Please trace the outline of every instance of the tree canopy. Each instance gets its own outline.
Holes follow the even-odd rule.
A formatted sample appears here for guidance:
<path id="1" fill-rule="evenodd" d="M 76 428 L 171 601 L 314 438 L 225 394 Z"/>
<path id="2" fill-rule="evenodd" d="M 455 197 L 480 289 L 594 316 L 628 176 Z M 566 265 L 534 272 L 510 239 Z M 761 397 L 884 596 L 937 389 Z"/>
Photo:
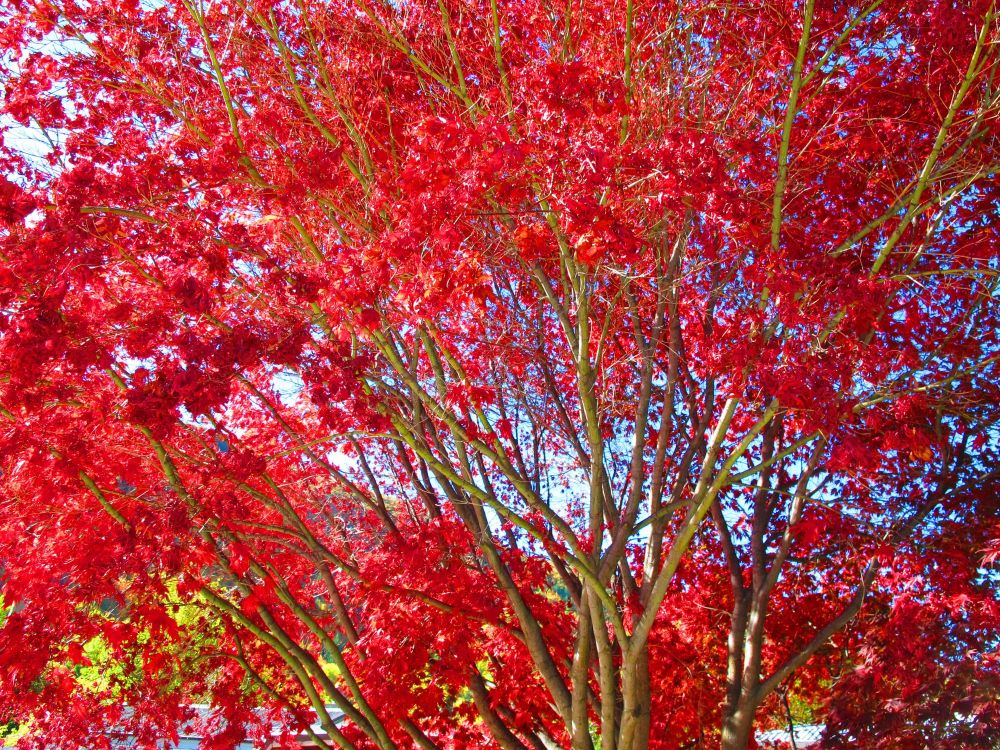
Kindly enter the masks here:
<path id="1" fill-rule="evenodd" d="M 0 12 L 0 594 L 0 720 L 17 722 L 23 748 L 110 747 L 116 732 L 130 731 L 144 748 L 172 738 L 196 700 L 216 707 L 205 750 L 305 732 L 323 749 L 663 750 L 755 747 L 754 730 L 806 719 L 824 724 L 827 748 L 986 748 L 1000 730 L 997 569 L 1000 553 L 999 12 L 993 0 L 474 0 L 7 0 Z"/>

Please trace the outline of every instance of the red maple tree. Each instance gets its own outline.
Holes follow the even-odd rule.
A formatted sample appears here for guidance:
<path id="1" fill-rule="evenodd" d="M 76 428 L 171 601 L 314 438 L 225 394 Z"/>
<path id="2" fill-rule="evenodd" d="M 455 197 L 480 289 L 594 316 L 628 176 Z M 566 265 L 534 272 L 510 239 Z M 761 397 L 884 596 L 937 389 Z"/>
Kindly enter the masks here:
<path id="1" fill-rule="evenodd" d="M 121 0 L 9 0 L 0 7 L 2 171 L 0 186 L 0 705 L 28 748 L 108 747 L 124 731 L 145 748 L 175 736 L 195 700 L 216 707 L 205 748 L 229 748 L 246 739 L 290 745 L 302 731 L 320 747 L 630 750 L 755 746 L 754 729 L 792 721 L 792 701 L 824 723 L 830 747 L 987 748 L 1000 725 L 997 582 L 1000 322 L 998 12 L 993 0 L 584 0 L 562 4 L 524 0 Z"/>

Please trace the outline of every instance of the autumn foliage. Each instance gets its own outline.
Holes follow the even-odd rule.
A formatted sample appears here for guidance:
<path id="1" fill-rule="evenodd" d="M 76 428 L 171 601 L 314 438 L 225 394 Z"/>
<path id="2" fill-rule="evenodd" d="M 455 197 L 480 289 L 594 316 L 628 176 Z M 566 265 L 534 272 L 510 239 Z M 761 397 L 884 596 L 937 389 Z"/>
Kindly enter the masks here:
<path id="1" fill-rule="evenodd" d="M 0 10 L 0 578 L 0 715 L 26 748 L 105 748 L 127 731 L 145 748 L 173 738 L 195 702 L 212 703 L 207 750 L 308 738 L 323 748 L 657 750 L 754 748 L 756 729 L 823 722 L 828 748 L 989 748 L 1000 732 L 998 557 L 1000 553 L 1000 213 L 1000 11 L 991 0 L 582 0 L 563 4 L 532 0 L 6 0 Z"/>

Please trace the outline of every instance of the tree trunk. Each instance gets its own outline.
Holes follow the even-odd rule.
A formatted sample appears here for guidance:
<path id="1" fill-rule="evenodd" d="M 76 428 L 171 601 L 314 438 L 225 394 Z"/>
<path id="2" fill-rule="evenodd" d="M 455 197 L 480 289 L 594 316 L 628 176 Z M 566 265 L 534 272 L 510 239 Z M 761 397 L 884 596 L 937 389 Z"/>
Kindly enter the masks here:
<path id="1" fill-rule="evenodd" d="M 639 714 L 636 719 L 636 729 L 630 750 L 647 750 L 649 742 L 651 723 L 651 695 L 648 651 L 648 647 L 643 649 L 639 656 L 636 671 L 636 687 L 638 695 L 638 706 Z"/>
<path id="2" fill-rule="evenodd" d="M 618 736 L 618 744 L 615 750 L 646 750 L 649 743 L 651 699 L 648 654 L 648 644 L 643 644 L 638 652 L 631 657 L 631 664 L 623 664 L 621 673 L 622 695 L 622 706 L 620 722 L 621 727 Z"/>
<path id="3" fill-rule="evenodd" d="M 751 738 L 754 715 L 754 711 L 742 705 L 734 712 L 725 717 L 722 730 L 721 745 L 721 750 L 747 750 Z"/>

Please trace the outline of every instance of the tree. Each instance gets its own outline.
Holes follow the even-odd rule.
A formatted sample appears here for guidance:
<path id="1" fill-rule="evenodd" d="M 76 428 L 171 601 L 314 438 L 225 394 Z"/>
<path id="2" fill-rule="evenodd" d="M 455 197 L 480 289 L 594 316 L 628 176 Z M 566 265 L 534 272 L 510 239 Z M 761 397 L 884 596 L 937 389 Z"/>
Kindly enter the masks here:
<path id="1" fill-rule="evenodd" d="M 789 694 L 829 720 L 829 743 L 983 748 L 997 728 L 998 370 L 998 11 L 991 0 L 664 0 L 653 2 L 202 0 L 15 0 L 0 9 L 4 80 L 0 252 L 0 561 L 5 602 L 0 694 L 27 747 L 107 747 L 109 730 L 129 727 L 148 746 L 174 732 L 193 696 L 208 695 L 219 711 L 212 748 L 267 734 L 275 721 L 291 736 L 321 718 L 320 748 L 750 748 L 755 725 L 784 721 Z M 79 678 L 97 651 L 118 664 L 100 680 Z"/>

